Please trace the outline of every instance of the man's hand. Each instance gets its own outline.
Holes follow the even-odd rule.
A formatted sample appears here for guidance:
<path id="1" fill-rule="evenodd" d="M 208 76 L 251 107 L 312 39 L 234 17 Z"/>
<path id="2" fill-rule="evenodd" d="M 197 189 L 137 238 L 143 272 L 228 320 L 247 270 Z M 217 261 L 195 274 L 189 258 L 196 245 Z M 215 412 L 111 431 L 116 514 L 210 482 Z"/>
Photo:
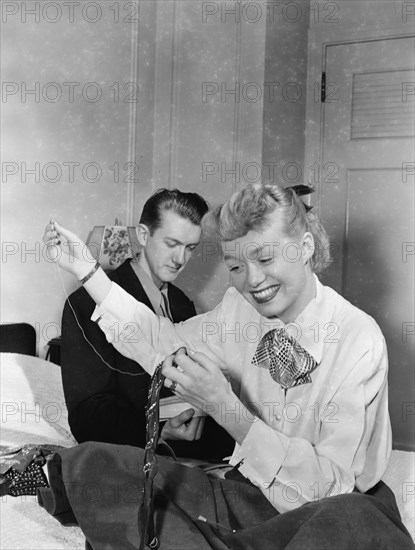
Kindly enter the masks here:
<path id="1" fill-rule="evenodd" d="M 168 420 L 164 426 L 161 433 L 161 438 L 167 440 L 181 440 L 192 441 L 199 440 L 203 431 L 204 417 L 193 417 L 194 413 L 194 409 L 188 409 L 180 414 Z"/>

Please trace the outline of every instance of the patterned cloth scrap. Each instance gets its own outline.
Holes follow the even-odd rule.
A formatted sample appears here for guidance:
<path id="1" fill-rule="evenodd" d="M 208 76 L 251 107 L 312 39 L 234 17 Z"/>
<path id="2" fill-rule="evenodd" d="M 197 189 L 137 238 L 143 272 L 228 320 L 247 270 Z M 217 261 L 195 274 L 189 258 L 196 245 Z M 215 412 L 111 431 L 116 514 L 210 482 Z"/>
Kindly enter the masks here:
<path id="1" fill-rule="evenodd" d="M 27 495 L 36 495 L 38 488 L 49 486 L 46 476 L 43 469 L 48 457 L 56 450 L 60 449 L 60 446 L 53 445 L 49 446 L 43 445 L 28 444 L 12 453 L 10 452 L 5 456 L 0 456 L 0 486 L 1 496 L 6 495 L 16 496 Z"/>
<path id="2" fill-rule="evenodd" d="M 264 335 L 259 344 L 252 361 L 253 365 L 263 368 L 268 369 L 272 377 L 282 388 L 287 389 L 303 384 L 312 382 L 310 374 L 317 367 L 317 363 L 311 355 L 292 337 L 288 335 L 285 329 L 273 329 Z"/>

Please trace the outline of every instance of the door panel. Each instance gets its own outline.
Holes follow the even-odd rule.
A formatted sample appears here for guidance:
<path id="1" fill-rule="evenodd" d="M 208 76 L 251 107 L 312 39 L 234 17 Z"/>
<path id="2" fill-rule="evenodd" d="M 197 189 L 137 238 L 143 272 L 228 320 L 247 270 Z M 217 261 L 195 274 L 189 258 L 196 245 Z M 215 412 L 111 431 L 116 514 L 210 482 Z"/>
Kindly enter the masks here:
<path id="1" fill-rule="evenodd" d="M 414 321 L 414 179 L 412 166 L 414 161 L 414 94 L 409 92 L 413 90 L 414 74 L 414 38 L 393 38 L 348 44 L 331 45 L 326 48 L 326 73 L 328 96 L 324 108 L 323 145 L 323 166 L 330 162 L 335 168 L 335 176 L 321 185 L 321 217 L 334 242 L 333 249 L 334 260 L 323 281 L 332 286 L 353 303 L 373 316 L 381 327 L 387 341 L 390 363 L 389 384 L 390 406 L 395 446 L 402 448 L 413 448 L 414 418 L 413 412 L 414 394 L 414 336 L 408 335 Z"/>

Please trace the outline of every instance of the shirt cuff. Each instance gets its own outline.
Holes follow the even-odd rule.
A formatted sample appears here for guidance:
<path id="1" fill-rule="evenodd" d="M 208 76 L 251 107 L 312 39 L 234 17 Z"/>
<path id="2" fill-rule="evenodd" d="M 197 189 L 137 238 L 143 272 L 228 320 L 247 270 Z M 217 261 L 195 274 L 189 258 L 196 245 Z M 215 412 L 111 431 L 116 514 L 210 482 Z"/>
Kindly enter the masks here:
<path id="1" fill-rule="evenodd" d="M 100 316 L 105 317 L 110 317 L 112 321 L 116 321 L 120 322 L 128 319 L 133 320 L 135 316 L 135 311 L 138 303 L 123 289 L 112 281 L 110 290 L 105 298 L 99 306 L 96 306 L 91 318 L 92 321 L 97 322 Z"/>
<path id="2" fill-rule="evenodd" d="M 268 426 L 261 420 L 257 420 L 252 426 L 245 438 L 240 446 L 236 448 L 231 461 L 232 465 L 242 464 L 238 468 L 241 474 L 264 491 L 273 481 L 276 477 L 283 463 L 287 453 L 289 445 L 289 438 L 283 434 Z"/>
<path id="3" fill-rule="evenodd" d="M 91 318 L 92 321 L 97 323 L 108 341 L 123 355 L 139 363 L 151 376 L 156 366 L 166 357 L 154 349 L 150 343 L 151 335 L 151 327 L 148 335 L 144 334 L 139 325 L 150 327 L 153 314 L 145 305 L 138 302 L 117 284 L 112 282 L 110 291 L 100 306 L 96 306 Z M 140 323 L 135 319 L 138 311 L 140 316 Z"/>

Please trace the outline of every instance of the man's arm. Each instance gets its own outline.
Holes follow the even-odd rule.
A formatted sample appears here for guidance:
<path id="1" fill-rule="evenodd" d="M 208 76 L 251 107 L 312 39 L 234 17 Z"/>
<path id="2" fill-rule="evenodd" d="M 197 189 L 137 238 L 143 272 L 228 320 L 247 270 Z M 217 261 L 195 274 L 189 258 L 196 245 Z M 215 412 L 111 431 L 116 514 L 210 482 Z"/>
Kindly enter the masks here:
<path id="1" fill-rule="evenodd" d="M 136 384 L 137 380 L 127 374 L 118 374 L 110 369 L 108 365 L 119 369 L 122 363 L 124 369 L 135 374 L 141 371 L 141 376 L 147 376 L 137 364 L 120 356 L 112 345 L 108 343 L 104 335 L 97 325 L 89 320 L 95 304 L 82 289 L 72 295 L 65 304 L 62 321 L 62 348 L 61 355 L 63 387 L 69 414 L 69 423 L 74 437 L 80 442 L 89 440 L 136 445 L 142 445 L 145 432 L 144 407 L 138 408 L 124 395 L 120 394 L 120 381 L 122 377 L 128 377 L 127 383 Z M 147 396 L 144 388 L 142 397 L 144 404 Z M 78 321 L 82 328 L 78 327 Z"/>

